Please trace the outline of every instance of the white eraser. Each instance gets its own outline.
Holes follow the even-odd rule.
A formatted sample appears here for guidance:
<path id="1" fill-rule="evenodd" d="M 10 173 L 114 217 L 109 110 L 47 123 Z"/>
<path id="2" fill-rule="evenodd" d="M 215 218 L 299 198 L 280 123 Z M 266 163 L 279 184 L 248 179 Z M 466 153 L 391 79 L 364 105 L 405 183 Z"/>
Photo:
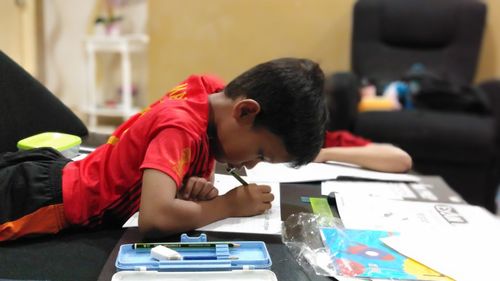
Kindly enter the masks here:
<path id="1" fill-rule="evenodd" d="M 182 256 L 176 251 L 161 245 L 160 245 L 151 249 L 151 254 L 150 252 L 151 257 L 156 259 L 159 260 L 178 260 L 182 259 Z"/>

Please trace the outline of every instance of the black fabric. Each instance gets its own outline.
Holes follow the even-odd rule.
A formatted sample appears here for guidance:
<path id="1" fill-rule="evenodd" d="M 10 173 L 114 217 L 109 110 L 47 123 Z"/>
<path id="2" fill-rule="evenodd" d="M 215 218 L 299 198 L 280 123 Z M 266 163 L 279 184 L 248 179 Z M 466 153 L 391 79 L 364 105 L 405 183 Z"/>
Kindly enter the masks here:
<path id="1" fill-rule="evenodd" d="M 30 279 L 39 280 L 68 281 L 96 281 L 100 272 L 110 253 L 124 231 L 123 228 L 107 229 L 95 230 L 70 229 L 64 230 L 58 234 L 39 237 L 22 239 L 0 244 L 0 260 L 2 264 L 0 267 L 0 277 L 22 280 Z"/>
<path id="2" fill-rule="evenodd" d="M 406 74 L 401 78 L 410 86 L 410 94 L 415 108 L 432 109 L 439 111 L 459 112 L 463 113 L 486 114 L 490 114 L 490 109 L 489 102 L 485 94 L 480 87 L 465 85 L 454 84 L 447 80 L 425 70 L 423 66 L 416 71 L 413 71 L 414 67 Z"/>
<path id="3" fill-rule="evenodd" d="M 61 155 L 59 152 L 51 148 L 41 148 L 32 150 L 13 152 L 8 152 L 0 155 L 0 207 L 0 224 L 7 222 L 16 220 L 41 208 L 47 206 L 62 203 L 62 169 L 70 160 Z"/>
<path id="4" fill-rule="evenodd" d="M 87 128 L 77 116 L 49 91 L 47 89 L 4 53 L 0 50 L 0 152 L 13 151 L 17 150 L 16 145 L 18 140 L 43 132 L 52 131 L 66 133 L 83 136 L 88 134 Z"/>

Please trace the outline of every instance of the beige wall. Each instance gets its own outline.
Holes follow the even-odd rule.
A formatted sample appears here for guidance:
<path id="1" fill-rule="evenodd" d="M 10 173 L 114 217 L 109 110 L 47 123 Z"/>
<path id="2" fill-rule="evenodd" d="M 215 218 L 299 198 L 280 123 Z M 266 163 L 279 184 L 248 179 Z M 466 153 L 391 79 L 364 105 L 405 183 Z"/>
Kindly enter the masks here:
<path id="1" fill-rule="evenodd" d="M 12 59 L 22 66 L 35 77 L 40 78 L 40 71 L 39 66 L 40 52 L 44 50 L 40 45 L 39 30 L 37 25 L 40 21 L 40 3 L 35 0 L 28 0 L 26 1 L 0 1 L 0 49 Z"/>
<path id="2" fill-rule="evenodd" d="M 207 1 L 190 0 L 171 0 L 167 1 L 149 1 L 150 24 L 149 31 L 151 38 L 149 58 L 150 87 L 149 102 L 159 97 L 167 90 L 190 74 L 208 72 L 217 74 L 228 81 L 241 72 L 259 62 L 282 56 L 293 56 L 306 57 L 319 61 L 326 72 L 345 70 L 349 70 L 351 19 L 351 13 L 354 0 L 214 0 Z M 500 0 L 486 0 L 489 10 L 482 51 L 477 74 L 477 80 L 500 76 L 500 56 L 498 48 L 500 47 Z"/>
<path id="3" fill-rule="evenodd" d="M 500 79 L 500 7 L 500 0 L 487 0 L 483 2 L 488 4 L 488 13 L 485 31 L 482 46 L 476 79 L 476 81 L 481 81 L 494 78 Z"/>
<path id="4" fill-rule="evenodd" d="M 159 97 L 168 89 L 192 73 L 214 73 L 222 77 L 227 82 L 243 71 L 257 63 L 278 57 L 289 56 L 307 57 L 319 61 L 326 71 L 345 70 L 349 68 L 349 51 L 351 8 L 353 1 L 309 0 L 214 0 L 207 1 L 188 0 L 172 0 L 168 1 L 149 1 L 150 26 L 149 31 L 151 39 L 150 44 L 149 78 L 150 101 Z"/>

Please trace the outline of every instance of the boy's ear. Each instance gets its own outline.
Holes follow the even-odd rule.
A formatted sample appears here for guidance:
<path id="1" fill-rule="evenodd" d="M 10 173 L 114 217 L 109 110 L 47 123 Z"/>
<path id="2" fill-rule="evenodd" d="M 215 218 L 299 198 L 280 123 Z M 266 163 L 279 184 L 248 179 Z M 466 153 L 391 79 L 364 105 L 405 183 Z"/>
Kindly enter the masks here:
<path id="1" fill-rule="evenodd" d="M 256 101 L 252 99 L 244 99 L 235 103 L 233 107 L 233 111 L 232 114 L 235 119 L 239 122 L 243 122 L 253 124 L 253 122 L 256 116 L 260 111 L 260 104 Z"/>

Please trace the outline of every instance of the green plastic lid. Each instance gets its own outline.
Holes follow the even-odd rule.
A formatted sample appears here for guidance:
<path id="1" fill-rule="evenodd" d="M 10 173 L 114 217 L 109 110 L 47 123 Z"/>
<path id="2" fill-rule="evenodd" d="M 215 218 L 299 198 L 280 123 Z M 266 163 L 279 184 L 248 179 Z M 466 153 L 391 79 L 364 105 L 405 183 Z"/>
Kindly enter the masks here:
<path id="1" fill-rule="evenodd" d="M 44 132 L 18 141 L 17 145 L 18 149 L 23 150 L 27 150 L 35 148 L 46 147 L 51 147 L 59 151 L 63 151 L 70 148 L 81 144 L 81 138 L 77 136 L 63 133 L 51 132 Z"/>

